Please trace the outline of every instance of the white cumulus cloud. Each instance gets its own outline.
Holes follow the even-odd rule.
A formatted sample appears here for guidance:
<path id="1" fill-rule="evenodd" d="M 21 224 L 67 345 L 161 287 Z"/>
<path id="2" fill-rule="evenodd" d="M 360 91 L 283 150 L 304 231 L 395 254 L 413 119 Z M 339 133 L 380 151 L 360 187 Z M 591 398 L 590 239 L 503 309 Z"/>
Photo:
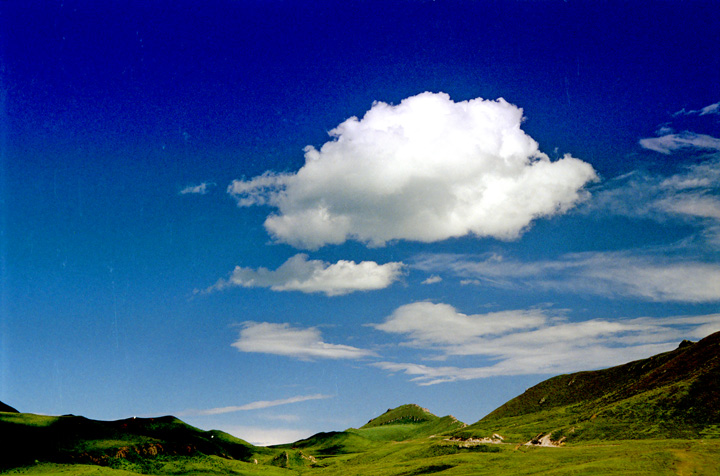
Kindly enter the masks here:
<path id="1" fill-rule="evenodd" d="M 337 296 L 359 291 L 366 291 L 387 288 L 403 274 L 403 264 L 399 262 L 391 262 L 382 265 L 372 261 L 357 262 L 341 260 L 333 264 L 319 260 L 309 260 L 307 254 L 297 254 L 289 259 L 274 271 L 263 267 L 256 269 L 237 266 L 228 279 L 222 279 L 205 291 L 219 290 L 234 286 L 245 287 L 266 287 L 276 291 L 298 291 L 306 293 L 323 293 L 329 296 Z"/>
<path id="2" fill-rule="evenodd" d="M 396 106 L 377 101 L 361 120 L 353 116 L 331 131 L 332 139 L 319 149 L 309 146 L 305 150 L 306 164 L 295 174 L 276 174 L 269 172 L 249 180 L 236 180 L 227 188 L 241 206 L 270 205 L 278 210 L 265 220 L 265 227 L 276 240 L 301 248 L 312 249 L 353 239 L 378 247 L 396 239 L 431 242 L 472 234 L 507 239 L 517 238 L 535 219 L 565 212 L 585 197 L 584 185 L 597 178 L 592 166 L 569 155 L 553 162 L 539 150 L 537 142 L 522 130 L 523 110 L 501 99 L 453 102 L 447 94 L 426 92 L 406 99 Z"/>
<path id="3" fill-rule="evenodd" d="M 286 323 L 281 324 L 262 322 L 244 322 L 238 340 L 231 345 L 243 352 L 273 354 L 299 358 L 305 360 L 310 360 L 318 358 L 329 359 L 358 359 L 375 355 L 372 351 L 345 345 L 331 344 L 323 342 L 320 331 L 315 328 L 295 328 Z"/>

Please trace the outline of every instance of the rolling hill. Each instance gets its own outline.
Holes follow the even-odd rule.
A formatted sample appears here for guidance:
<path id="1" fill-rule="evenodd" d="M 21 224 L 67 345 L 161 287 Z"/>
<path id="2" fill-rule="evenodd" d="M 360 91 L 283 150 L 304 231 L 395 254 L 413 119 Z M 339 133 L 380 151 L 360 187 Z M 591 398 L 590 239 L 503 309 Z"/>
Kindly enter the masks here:
<path id="1" fill-rule="evenodd" d="M 266 448 L 259 448 L 223 432 L 199 430 L 171 416 L 155 418 L 135 418 L 113 421 L 99 421 L 72 415 L 55 417 L 13 412 L 0 413 L 0 429 L 4 442 L 0 447 L 0 469 L 24 465 L 40 461 L 75 464 L 90 464 L 114 467 L 145 467 L 148 460 L 155 458 L 209 456 L 245 461 L 255 459 L 255 455 L 267 452 Z"/>

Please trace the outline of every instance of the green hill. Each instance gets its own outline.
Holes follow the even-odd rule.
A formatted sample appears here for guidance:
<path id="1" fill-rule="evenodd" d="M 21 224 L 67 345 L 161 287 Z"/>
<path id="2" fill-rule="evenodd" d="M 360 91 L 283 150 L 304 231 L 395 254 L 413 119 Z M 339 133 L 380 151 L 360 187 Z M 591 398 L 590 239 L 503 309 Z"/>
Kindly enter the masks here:
<path id="1" fill-rule="evenodd" d="M 426 409 L 414 404 L 407 404 L 393 409 L 389 409 L 383 414 L 371 420 L 360 428 L 365 429 L 391 424 L 414 423 L 423 423 L 436 420 L 439 418 Z"/>
<path id="2" fill-rule="evenodd" d="M 563 437 L 568 441 L 599 439 L 676 438 L 697 438 L 705 436 L 720 436 L 720 333 L 716 333 L 696 343 L 685 341 L 675 350 L 645 359 L 602 370 L 581 372 L 557 376 L 542 382 L 509 401 L 478 422 L 464 429 L 461 434 L 467 437 L 496 432 L 521 440 L 553 433 L 552 439 L 557 440 Z"/>
<path id="3" fill-rule="evenodd" d="M 268 451 L 264 448 L 258 448 L 228 434 L 217 431 L 201 431 L 171 416 L 155 418 L 133 418 L 115 421 L 98 421 L 71 415 L 55 417 L 21 413 L 0 413 L 0 431 L 5 441 L 0 447 L 0 467 L 12 467 L 37 462 L 45 462 L 100 465 L 120 468 L 131 467 L 143 469 L 149 460 L 178 457 L 215 456 L 227 459 L 249 461 L 257 455 Z"/>
<path id="4" fill-rule="evenodd" d="M 448 435 L 466 425 L 451 416 L 439 417 L 415 404 L 408 404 L 393 409 L 389 409 L 383 414 L 371 420 L 359 429 L 352 428 L 339 432 L 323 432 L 288 445 L 280 445 L 275 448 L 285 448 L 300 449 L 321 458 L 326 457 L 361 453 L 384 445 L 389 442 L 398 442 L 444 434 Z"/>

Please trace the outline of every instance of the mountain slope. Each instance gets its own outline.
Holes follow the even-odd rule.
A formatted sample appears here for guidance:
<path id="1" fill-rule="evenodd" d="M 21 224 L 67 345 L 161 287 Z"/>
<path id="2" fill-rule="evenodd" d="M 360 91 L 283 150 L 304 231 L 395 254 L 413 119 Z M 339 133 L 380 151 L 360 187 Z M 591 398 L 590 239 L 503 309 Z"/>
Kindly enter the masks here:
<path id="1" fill-rule="evenodd" d="M 2 402 L 0 402 L 0 412 L 18 413 L 18 411 L 14 408 Z"/>
<path id="2" fill-rule="evenodd" d="M 715 333 L 696 343 L 685 341 L 675 350 L 645 359 L 606 369 L 557 376 L 542 382 L 501 406 L 478 422 L 463 430 L 462 434 L 468 436 L 503 431 L 521 438 L 531 438 L 540 434 L 553 432 L 556 439 L 564 435 L 568 440 L 623 438 L 664 437 L 697 437 L 716 433 L 720 424 L 720 333 Z"/>

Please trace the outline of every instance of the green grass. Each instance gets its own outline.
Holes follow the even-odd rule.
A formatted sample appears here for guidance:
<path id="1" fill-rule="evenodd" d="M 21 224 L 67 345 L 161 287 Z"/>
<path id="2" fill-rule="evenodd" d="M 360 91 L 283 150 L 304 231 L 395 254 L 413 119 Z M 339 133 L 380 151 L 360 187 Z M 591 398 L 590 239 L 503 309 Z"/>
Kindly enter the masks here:
<path id="1" fill-rule="evenodd" d="M 407 404 L 392 409 L 388 409 L 385 413 L 371 420 L 361 428 L 366 429 L 391 424 L 419 423 L 437 420 L 439 418 L 425 409 L 415 404 Z"/>
<path id="2" fill-rule="evenodd" d="M 8 424 L 23 425 L 30 427 L 34 427 L 38 428 L 47 427 L 57 422 L 62 417 L 31 414 L 23 413 L 4 413 L 0 413 L 0 422 L 7 422 Z"/>
<path id="3" fill-rule="evenodd" d="M 720 474 L 720 440 L 625 440 L 595 443 L 577 443 L 558 448 L 529 447 L 511 444 L 483 445 L 467 448 L 435 437 L 381 444 L 358 454 L 344 454 L 319 460 L 315 463 L 292 464 L 287 468 L 261 462 L 257 465 L 218 457 L 162 458 L 145 467 L 116 468 L 82 465 L 65 465 L 46 463 L 8 470 L 2 474 L 128 476 L 140 474 L 188 475 L 307 476 L 406 476 L 426 474 L 453 475 L 536 475 L 549 474 L 562 476 L 599 475 L 649 476 L 680 475 L 715 476 Z M 297 461 L 301 453 L 294 450 L 283 450 L 288 452 L 288 459 Z"/>
<path id="4" fill-rule="evenodd" d="M 59 475 L 98 476 L 135 476 L 137 473 L 93 465 L 66 465 L 51 463 L 44 463 L 34 465 L 6 470 L 1 474 L 7 474 L 38 475 Z"/>
<path id="5" fill-rule="evenodd" d="M 88 476 L 135 476 L 143 474 L 155 474 L 179 476 L 202 475 L 272 476 L 290 476 L 296 473 L 284 469 L 266 465 L 247 463 L 215 457 L 195 457 L 193 458 L 176 458 L 172 460 L 157 460 L 151 465 L 143 467 L 135 466 L 128 469 L 121 469 L 102 466 L 77 464 L 73 465 L 50 463 L 44 463 L 8 470 L 0 474 L 41 476 L 42 475 L 52 476 L 59 475 L 67 476 L 71 475 Z"/>
<path id="6" fill-rule="evenodd" d="M 556 475 L 605 475 L 612 474 L 637 476 L 686 475 L 720 475 L 720 441 L 687 440 L 624 440 L 598 444 L 579 444 L 556 448 L 529 447 L 505 444 L 492 446 L 496 451 L 461 451 L 453 452 L 437 451 L 443 446 L 421 441 L 412 441 L 400 443 L 393 448 L 384 447 L 351 459 L 344 458 L 332 463 L 325 461 L 325 466 L 303 474 L 320 476 L 361 475 L 393 476 L 423 474 L 462 475 L 490 475 L 494 476 L 551 474 Z"/>

